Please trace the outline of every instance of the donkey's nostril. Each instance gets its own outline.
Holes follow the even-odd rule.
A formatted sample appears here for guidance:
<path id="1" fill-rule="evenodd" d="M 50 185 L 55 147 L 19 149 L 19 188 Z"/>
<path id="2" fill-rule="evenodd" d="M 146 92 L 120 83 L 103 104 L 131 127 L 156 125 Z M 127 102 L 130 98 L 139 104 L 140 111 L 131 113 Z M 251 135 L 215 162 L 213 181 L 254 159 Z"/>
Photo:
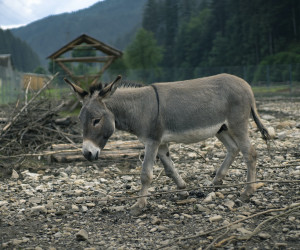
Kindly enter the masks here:
<path id="1" fill-rule="evenodd" d="M 97 151 L 95 156 L 95 160 L 99 159 L 98 158 L 98 156 L 99 152 Z"/>
<path id="2" fill-rule="evenodd" d="M 84 152 L 83 150 L 83 154 L 86 159 L 90 161 L 92 160 L 92 153 L 89 151 L 85 150 Z"/>
<path id="3" fill-rule="evenodd" d="M 91 159 L 92 157 L 92 153 L 90 152 L 88 152 L 88 159 Z"/>

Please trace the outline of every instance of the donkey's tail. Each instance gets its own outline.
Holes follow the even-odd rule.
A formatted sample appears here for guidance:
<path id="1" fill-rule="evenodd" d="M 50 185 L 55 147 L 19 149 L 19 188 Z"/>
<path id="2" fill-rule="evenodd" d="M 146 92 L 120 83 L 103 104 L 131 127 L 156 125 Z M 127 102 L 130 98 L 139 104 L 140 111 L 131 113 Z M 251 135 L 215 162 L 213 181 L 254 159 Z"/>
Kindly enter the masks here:
<path id="1" fill-rule="evenodd" d="M 251 107 L 251 113 L 256 124 L 259 130 L 262 135 L 262 137 L 266 142 L 271 139 L 271 137 L 266 127 L 264 126 L 259 117 L 255 107 Z"/>

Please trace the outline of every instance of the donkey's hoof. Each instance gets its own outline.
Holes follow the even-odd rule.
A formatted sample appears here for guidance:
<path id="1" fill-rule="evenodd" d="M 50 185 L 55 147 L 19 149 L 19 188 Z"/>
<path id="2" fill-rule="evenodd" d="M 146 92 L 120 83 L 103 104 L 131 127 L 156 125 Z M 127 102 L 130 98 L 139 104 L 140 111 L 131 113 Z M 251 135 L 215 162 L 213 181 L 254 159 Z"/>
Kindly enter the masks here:
<path id="1" fill-rule="evenodd" d="M 218 181 L 215 177 L 212 183 L 214 187 L 215 185 L 215 190 L 219 190 L 221 188 L 219 186 L 223 185 L 223 180 L 218 179 Z"/>
<path id="2" fill-rule="evenodd" d="M 132 207 L 131 205 L 130 211 L 131 215 L 136 216 L 138 216 L 142 214 L 145 206 L 140 206 L 142 205 L 138 202 L 136 202 Z"/>
<path id="3" fill-rule="evenodd" d="M 178 199 L 182 200 L 187 198 L 188 196 L 189 198 L 189 192 L 187 191 L 182 191 L 177 194 L 178 198 Z"/>
<path id="4" fill-rule="evenodd" d="M 249 202 L 251 197 L 251 194 L 244 192 L 243 191 L 240 195 L 240 200 L 243 202 Z"/>

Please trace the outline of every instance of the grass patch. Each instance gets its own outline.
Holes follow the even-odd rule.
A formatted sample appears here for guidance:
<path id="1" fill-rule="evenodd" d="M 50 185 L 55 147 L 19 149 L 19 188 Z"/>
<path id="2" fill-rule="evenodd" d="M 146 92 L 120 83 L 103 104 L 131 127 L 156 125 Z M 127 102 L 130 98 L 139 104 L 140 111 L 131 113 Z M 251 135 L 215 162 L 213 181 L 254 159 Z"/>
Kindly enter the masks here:
<path id="1" fill-rule="evenodd" d="M 256 86 L 258 87 L 253 86 L 252 89 L 255 95 L 256 94 L 268 94 L 285 93 L 290 92 L 290 87 L 288 86 L 275 86 L 265 87 L 267 86 L 260 87 Z"/>

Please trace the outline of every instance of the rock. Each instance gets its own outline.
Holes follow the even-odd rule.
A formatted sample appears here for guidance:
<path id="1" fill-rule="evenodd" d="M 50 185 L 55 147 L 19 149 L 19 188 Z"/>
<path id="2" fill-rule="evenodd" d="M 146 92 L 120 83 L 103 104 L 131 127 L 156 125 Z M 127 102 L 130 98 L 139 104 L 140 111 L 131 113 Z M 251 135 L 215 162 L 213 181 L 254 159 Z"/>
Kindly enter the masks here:
<path id="1" fill-rule="evenodd" d="M 182 216 L 186 217 L 184 218 L 192 219 L 193 217 L 193 216 L 188 214 L 182 213 Z"/>
<path id="2" fill-rule="evenodd" d="M 168 228 L 162 225 L 160 225 L 157 227 L 158 231 L 164 231 L 168 230 Z"/>
<path id="3" fill-rule="evenodd" d="M 121 179 L 127 182 L 129 182 L 133 180 L 133 176 L 125 175 L 121 177 Z"/>
<path id="4" fill-rule="evenodd" d="M 235 202 L 231 200 L 226 200 L 224 203 L 225 206 L 229 208 L 229 210 L 233 210 L 233 208 L 235 204 Z"/>
<path id="5" fill-rule="evenodd" d="M 76 240 L 81 241 L 87 241 L 88 239 L 88 234 L 86 230 L 82 229 L 74 236 L 76 236 Z"/>
<path id="6" fill-rule="evenodd" d="M 296 124 L 296 122 L 291 120 L 287 120 L 289 121 L 284 121 L 279 123 L 276 127 L 277 129 L 290 128 L 294 127 Z"/>
<path id="7" fill-rule="evenodd" d="M 201 205 L 202 204 L 196 204 L 196 207 L 198 211 L 203 212 L 209 213 L 210 211 L 210 209 Z"/>
<path id="8" fill-rule="evenodd" d="M 29 179 L 33 181 L 38 181 L 41 175 L 36 173 L 32 173 L 28 171 L 30 170 L 26 170 L 22 172 L 22 175 L 26 178 L 24 179 Z"/>
<path id="9" fill-rule="evenodd" d="M 60 232 L 58 232 L 54 234 L 55 239 L 56 238 L 60 238 L 62 235 L 62 233 Z"/>
<path id="10" fill-rule="evenodd" d="M 43 205 L 39 206 L 36 206 L 31 208 L 31 212 L 34 213 L 47 213 L 47 210 L 45 206 Z"/>
<path id="11" fill-rule="evenodd" d="M 175 214 L 172 216 L 176 219 L 179 219 L 180 217 L 180 215 L 179 214 Z"/>
<path id="12" fill-rule="evenodd" d="M 72 207 L 71 208 L 73 212 L 78 212 L 79 211 L 79 207 L 76 205 L 72 204 Z"/>
<path id="13" fill-rule="evenodd" d="M 112 207 L 112 209 L 113 210 L 117 212 L 121 212 L 126 211 L 126 206 L 116 206 Z"/>
<path id="14" fill-rule="evenodd" d="M 157 227 L 153 227 L 155 228 L 150 229 L 151 234 L 152 233 L 157 231 L 158 230 Z"/>
<path id="15" fill-rule="evenodd" d="M 13 239 L 12 241 L 12 245 L 17 246 L 15 245 L 19 245 L 23 243 L 23 240 L 21 239 Z"/>
<path id="16" fill-rule="evenodd" d="M 238 230 L 237 231 L 241 233 L 243 235 L 248 235 L 252 234 L 252 232 L 242 227 L 240 227 L 236 229 Z"/>
<path id="17" fill-rule="evenodd" d="M 220 215 L 214 215 L 216 216 L 211 216 L 209 219 L 210 222 L 216 222 L 222 220 L 223 217 Z"/>
<path id="18" fill-rule="evenodd" d="M 152 217 L 151 224 L 156 225 L 162 224 L 161 223 L 161 219 L 157 217 L 153 216 L 155 217 Z"/>
<path id="19" fill-rule="evenodd" d="M 14 179 L 18 179 L 19 177 L 19 175 L 13 168 L 11 178 Z"/>
<path id="20" fill-rule="evenodd" d="M 220 192 L 215 192 L 216 196 L 221 199 L 224 199 L 224 195 Z"/>
<path id="21" fill-rule="evenodd" d="M 6 201 L 0 201 L 0 207 L 8 204 L 8 202 Z"/>
<path id="22" fill-rule="evenodd" d="M 68 176 L 68 174 L 64 172 L 60 172 L 60 176 L 64 178 L 67 178 Z"/>
<path id="23" fill-rule="evenodd" d="M 39 197 L 31 197 L 31 199 L 30 197 L 28 201 L 33 204 L 37 204 L 41 203 L 41 198 Z"/>
<path id="24" fill-rule="evenodd" d="M 271 115 L 265 114 L 260 117 L 263 119 L 269 121 L 271 121 L 275 120 L 275 116 Z"/>
<path id="25" fill-rule="evenodd" d="M 260 232 L 258 235 L 259 238 L 263 240 L 265 240 L 271 238 L 271 235 L 267 233 L 263 232 Z"/>
<path id="26" fill-rule="evenodd" d="M 204 203 L 208 203 L 212 201 L 214 197 L 215 199 L 216 195 L 215 192 L 210 192 L 212 193 L 209 193 L 205 199 L 203 201 Z"/>
<path id="27" fill-rule="evenodd" d="M 191 203 L 194 203 L 198 200 L 194 198 L 190 198 L 192 199 L 179 200 L 175 202 L 179 205 L 183 205 Z"/>
<path id="28" fill-rule="evenodd" d="M 284 131 L 279 133 L 278 132 L 277 136 L 279 140 L 283 140 L 287 137 L 287 133 Z"/>

